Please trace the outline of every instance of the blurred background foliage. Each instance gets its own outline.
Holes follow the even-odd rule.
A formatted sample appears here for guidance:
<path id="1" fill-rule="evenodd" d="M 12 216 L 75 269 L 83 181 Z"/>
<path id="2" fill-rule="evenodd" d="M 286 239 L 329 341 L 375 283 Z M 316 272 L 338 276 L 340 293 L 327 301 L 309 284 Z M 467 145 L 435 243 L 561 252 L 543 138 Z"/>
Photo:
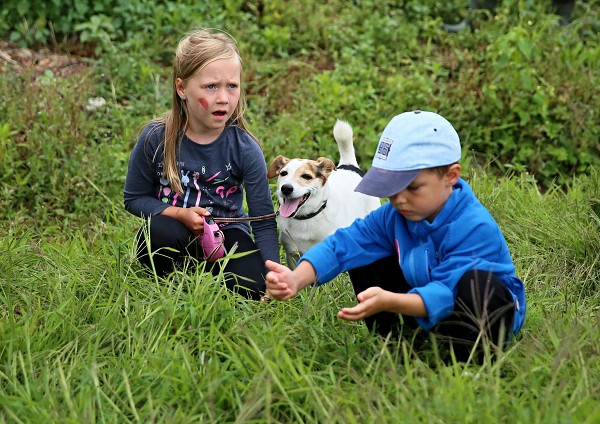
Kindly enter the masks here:
<path id="1" fill-rule="evenodd" d="M 479 166 L 494 174 L 515 173 L 545 189 L 555 184 L 566 187 L 573 177 L 588 174 L 600 164 L 599 96 L 600 52 L 600 2 L 577 0 L 570 25 L 561 26 L 548 1 L 499 1 L 496 9 L 470 11 L 472 29 L 449 34 L 441 24 L 458 22 L 468 14 L 469 1 L 399 0 L 332 1 L 224 0 L 219 2 L 127 0 L 8 0 L 0 10 L 0 38 L 3 57 L 0 61 L 0 200 L 2 219 L 14 225 L 30 225 L 52 232 L 72 222 L 85 223 L 98 217 L 109 220 L 120 207 L 128 155 L 142 124 L 169 108 L 172 56 L 178 40 L 190 29 L 207 26 L 227 30 L 238 42 L 243 58 L 251 130 L 261 139 L 267 162 L 280 153 L 290 157 L 338 156 L 331 129 L 337 118 L 349 121 L 355 132 L 355 144 L 360 163 L 367 169 L 381 132 L 392 116 L 414 108 L 439 112 L 454 124 L 462 140 L 464 168 Z M 67 56 L 81 64 L 77 72 L 62 72 L 42 65 L 37 52 Z M 99 108 L 89 106 L 94 97 L 106 100 Z M 22 52 L 30 60 L 18 60 L 16 52 Z"/>

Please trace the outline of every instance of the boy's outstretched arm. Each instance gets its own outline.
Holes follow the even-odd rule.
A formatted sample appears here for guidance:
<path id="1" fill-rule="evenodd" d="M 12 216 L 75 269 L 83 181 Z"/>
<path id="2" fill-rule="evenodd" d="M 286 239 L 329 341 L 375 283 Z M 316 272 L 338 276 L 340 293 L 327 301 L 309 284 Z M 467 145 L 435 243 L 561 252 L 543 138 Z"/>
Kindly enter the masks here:
<path id="1" fill-rule="evenodd" d="M 270 270 L 266 276 L 266 283 L 267 293 L 277 300 L 286 300 L 294 296 L 298 291 L 314 282 L 316 278 L 316 273 L 311 263 L 307 261 L 302 261 L 292 272 L 288 267 L 272 261 L 266 260 L 266 267 Z"/>
<path id="2" fill-rule="evenodd" d="M 423 317 L 427 316 L 427 311 L 423 300 L 419 294 L 413 293 L 395 293 L 381 289 L 380 287 L 371 287 L 360 293 L 357 297 L 359 304 L 350 308 L 344 308 L 339 311 L 337 316 L 342 319 L 346 320 L 355 321 L 360 320 L 382 311 L 393 312 L 410 316 Z"/>

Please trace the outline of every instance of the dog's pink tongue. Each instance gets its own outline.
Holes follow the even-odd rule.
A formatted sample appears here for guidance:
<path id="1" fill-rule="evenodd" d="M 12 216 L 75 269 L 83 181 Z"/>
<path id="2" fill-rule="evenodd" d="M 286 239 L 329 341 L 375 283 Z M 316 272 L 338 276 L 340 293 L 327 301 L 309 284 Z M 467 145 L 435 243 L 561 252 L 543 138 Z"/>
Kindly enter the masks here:
<path id="1" fill-rule="evenodd" d="M 295 213 L 298 208 L 301 201 L 301 198 L 295 198 L 297 199 L 287 200 L 281 205 L 280 204 L 279 213 L 282 217 L 289 217 Z"/>

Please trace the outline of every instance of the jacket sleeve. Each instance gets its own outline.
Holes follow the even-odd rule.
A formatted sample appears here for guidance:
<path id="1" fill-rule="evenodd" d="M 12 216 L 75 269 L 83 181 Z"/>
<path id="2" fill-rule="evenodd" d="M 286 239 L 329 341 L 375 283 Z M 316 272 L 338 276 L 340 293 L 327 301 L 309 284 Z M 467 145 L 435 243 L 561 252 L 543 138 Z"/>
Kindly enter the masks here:
<path id="1" fill-rule="evenodd" d="M 457 285 L 459 281 L 466 272 L 476 269 L 498 273 L 512 272 L 514 268 L 512 263 L 506 264 L 499 258 L 504 244 L 503 238 L 498 227 L 487 220 L 479 220 L 465 230 L 464 223 L 456 223 L 452 225 L 444 241 L 439 247 L 440 261 L 431 271 L 431 282 L 423 286 L 413 288 L 409 293 L 417 293 L 422 297 L 428 313 L 428 317 L 416 317 L 417 322 L 425 329 L 429 329 L 451 315 L 455 308 Z"/>
<path id="2" fill-rule="evenodd" d="M 386 223 L 389 218 L 389 203 L 372 212 L 363 219 L 357 219 L 348 227 L 339 229 L 320 243 L 312 247 L 300 258 L 299 262 L 306 260 L 312 264 L 316 272 L 318 285 L 323 284 L 334 278 L 341 273 L 360 266 L 366 265 L 382 258 L 396 253 L 393 242 L 390 238 L 390 229 L 386 229 Z"/>
<path id="3" fill-rule="evenodd" d="M 158 131 L 153 131 L 157 128 L 148 125 L 142 132 L 133 149 L 129 158 L 128 167 L 124 190 L 124 206 L 127 211 L 137 216 L 143 217 L 147 217 L 159 214 L 169 206 L 159 200 L 157 193 L 154 192 L 157 185 L 155 181 L 156 176 L 155 157 L 158 157 L 157 151 L 160 141 L 159 137 L 162 132 Z"/>
<path id="4" fill-rule="evenodd" d="M 250 217 L 272 214 L 274 211 L 273 201 L 267 176 L 267 171 L 265 159 L 258 145 L 253 140 L 248 150 L 243 154 L 244 158 L 244 186 L 246 194 L 246 201 L 248 208 L 248 212 Z M 280 263 L 279 245 L 276 222 L 274 218 L 269 220 L 251 222 L 252 233 L 264 260 L 270 260 Z"/>

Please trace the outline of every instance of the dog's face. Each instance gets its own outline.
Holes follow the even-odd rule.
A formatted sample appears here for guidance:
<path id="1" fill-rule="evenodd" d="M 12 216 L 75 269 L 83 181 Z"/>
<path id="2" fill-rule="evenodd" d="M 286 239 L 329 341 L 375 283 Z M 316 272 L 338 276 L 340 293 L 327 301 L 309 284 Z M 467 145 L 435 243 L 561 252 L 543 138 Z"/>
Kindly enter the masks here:
<path id="1" fill-rule="evenodd" d="M 326 197 L 325 183 L 335 168 L 334 163 L 329 159 L 322 157 L 316 160 L 300 159 L 289 159 L 281 155 L 274 159 L 269 168 L 267 175 L 269 179 L 278 176 L 277 187 L 277 194 L 279 202 L 279 213 L 281 217 L 288 218 L 300 214 L 308 214 L 318 209 Z"/>

